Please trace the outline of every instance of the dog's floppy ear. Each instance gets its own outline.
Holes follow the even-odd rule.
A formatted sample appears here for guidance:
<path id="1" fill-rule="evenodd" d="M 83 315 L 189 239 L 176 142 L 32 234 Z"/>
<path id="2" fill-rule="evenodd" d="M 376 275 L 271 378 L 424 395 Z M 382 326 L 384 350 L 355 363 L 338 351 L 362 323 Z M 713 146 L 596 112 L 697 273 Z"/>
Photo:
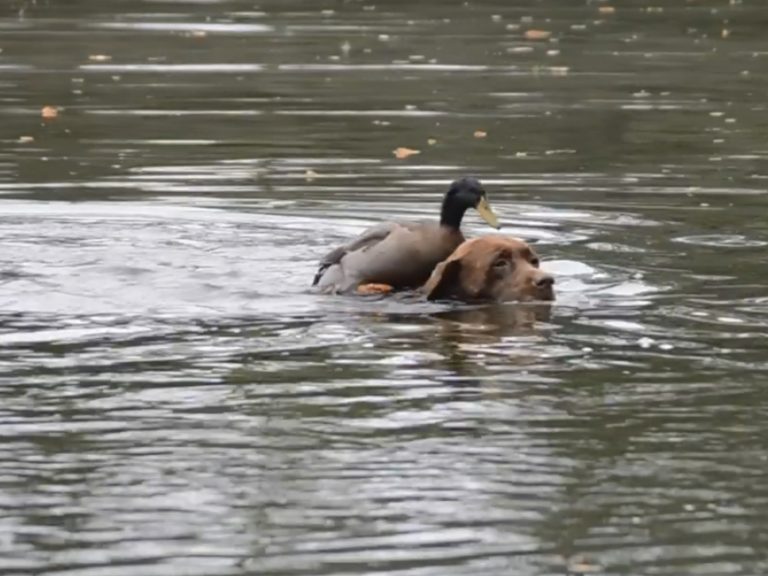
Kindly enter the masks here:
<path id="1" fill-rule="evenodd" d="M 460 259 L 453 259 L 444 261 L 437 265 L 429 279 L 424 286 L 425 293 L 428 300 L 439 300 L 455 298 L 460 296 L 463 291 L 461 284 L 461 272 L 462 264 Z"/>

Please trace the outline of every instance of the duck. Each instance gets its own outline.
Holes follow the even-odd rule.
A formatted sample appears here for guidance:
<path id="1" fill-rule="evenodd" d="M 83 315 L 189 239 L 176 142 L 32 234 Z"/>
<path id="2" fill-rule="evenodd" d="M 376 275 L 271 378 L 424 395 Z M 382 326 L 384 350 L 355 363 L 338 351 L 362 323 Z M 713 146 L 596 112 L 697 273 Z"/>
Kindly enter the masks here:
<path id="1" fill-rule="evenodd" d="M 363 286 L 380 286 L 384 292 L 419 288 L 428 280 L 436 265 L 449 257 L 465 239 L 460 228 L 465 212 L 472 207 L 487 224 L 496 229 L 500 228 L 498 220 L 490 206 L 485 189 L 477 178 L 468 176 L 453 181 L 442 200 L 439 222 L 385 221 L 371 227 L 349 242 L 332 250 L 321 260 L 312 284 L 322 292 L 340 294 L 354 292 Z"/>

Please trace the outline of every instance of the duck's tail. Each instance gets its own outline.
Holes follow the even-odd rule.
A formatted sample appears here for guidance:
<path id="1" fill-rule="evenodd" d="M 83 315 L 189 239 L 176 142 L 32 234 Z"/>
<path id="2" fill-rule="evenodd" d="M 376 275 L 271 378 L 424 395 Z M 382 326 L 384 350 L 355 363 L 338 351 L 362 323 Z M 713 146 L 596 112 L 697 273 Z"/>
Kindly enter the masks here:
<path id="1" fill-rule="evenodd" d="M 312 286 L 316 286 L 317 285 L 327 269 L 329 268 L 331 264 L 329 264 L 323 263 L 325 264 L 321 264 L 316 273 L 313 279 Z"/>

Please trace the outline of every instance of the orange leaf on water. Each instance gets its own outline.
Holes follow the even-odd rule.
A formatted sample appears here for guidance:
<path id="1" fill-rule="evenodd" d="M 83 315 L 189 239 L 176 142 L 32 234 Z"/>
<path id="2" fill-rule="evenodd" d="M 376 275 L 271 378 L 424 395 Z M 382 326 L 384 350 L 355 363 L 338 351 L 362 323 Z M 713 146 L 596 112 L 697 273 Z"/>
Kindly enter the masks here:
<path id="1" fill-rule="evenodd" d="M 552 36 L 550 31 L 531 29 L 526 31 L 524 35 L 527 40 L 547 40 Z"/>
<path id="2" fill-rule="evenodd" d="M 420 154 L 419 150 L 412 149 L 405 147 L 399 147 L 393 151 L 393 153 L 397 159 L 404 159 L 409 157 L 413 155 Z"/>
<path id="3" fill-rule="evenodd" d="M 59 113 L 58 108 L 54 106 L 46 106 L 42 108 L 41 114 L 44 119 L 53 119 L 58 117 Z"/>

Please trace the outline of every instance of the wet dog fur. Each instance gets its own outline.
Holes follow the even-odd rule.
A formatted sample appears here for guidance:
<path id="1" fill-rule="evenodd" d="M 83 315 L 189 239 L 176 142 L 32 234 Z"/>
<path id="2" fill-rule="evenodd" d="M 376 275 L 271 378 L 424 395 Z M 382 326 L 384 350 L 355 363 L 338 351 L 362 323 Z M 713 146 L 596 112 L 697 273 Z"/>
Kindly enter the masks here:
<path id="1" fill-rule="evenodd" d="M 503 302 L 512 301 L 554 301 L 554 278 L 539 268 L 539 259 L 535 251 L 523 240 L 500 235 L 488 235 L 465 241 L 445 260 L 436 266 L 431 276 L 422 289 L 428 300 L 456 300 L 468 302 L 479 301 Z"/>

